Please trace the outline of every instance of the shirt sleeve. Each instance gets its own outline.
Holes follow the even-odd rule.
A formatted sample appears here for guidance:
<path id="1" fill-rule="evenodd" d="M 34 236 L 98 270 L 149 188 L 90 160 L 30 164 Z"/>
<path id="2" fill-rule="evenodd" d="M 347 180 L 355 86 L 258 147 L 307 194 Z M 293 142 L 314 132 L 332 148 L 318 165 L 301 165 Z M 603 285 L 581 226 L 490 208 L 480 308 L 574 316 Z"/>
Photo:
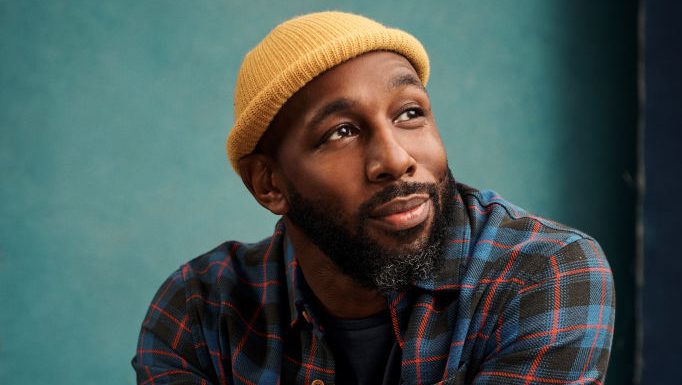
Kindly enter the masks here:
<path id="1" fill-rule="evenodd" d="M 607 369 L 613 335 L 615 304 L 615 297 L 612 275 L 608 264 L 599 245 L 592 239 L 581 239 L 563 247 L 548 259 L 547 264 L 540 269 L 544 271 L 520 288 L 498 320 L 498 325 L 488 347 L 489 354 L 474 375 L 473 384 L 556 384 L 565 383 L 588 384 L 603 384 Z"/>
<path id="2" fill-rule="evenodd" d="M 191 311 L 187 310 L 185 285 L 181 272 L 177 271 L 167 279 L 156 294 L 149 307 L 141 328 L 136 354 L 132 361 L 132 365 L 135 370 L 138 384 L 165 384 L 182 385 L 189 384 L 205 385 L 218 383 L 207 374 L 202 372 L 196 349 L 201 343 L 195 340 L 192 331 Z"/>

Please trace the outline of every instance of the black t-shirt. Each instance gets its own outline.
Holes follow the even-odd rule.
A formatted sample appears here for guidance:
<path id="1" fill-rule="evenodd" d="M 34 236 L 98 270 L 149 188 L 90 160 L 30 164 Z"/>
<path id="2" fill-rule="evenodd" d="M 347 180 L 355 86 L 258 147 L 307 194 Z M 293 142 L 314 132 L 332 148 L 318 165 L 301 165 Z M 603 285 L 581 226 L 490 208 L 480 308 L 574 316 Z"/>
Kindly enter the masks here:
<path id="1" fill-rule="evenodd" d="M 325 322 L 326 335 L 335 354 L 336 370 L 336 385 L 394 385 L 399 383 L 401 356 L 401 350 L 394 337 L 389 312 L 384 312 L 367 318 L 350 320 L 326 317 Z"/>

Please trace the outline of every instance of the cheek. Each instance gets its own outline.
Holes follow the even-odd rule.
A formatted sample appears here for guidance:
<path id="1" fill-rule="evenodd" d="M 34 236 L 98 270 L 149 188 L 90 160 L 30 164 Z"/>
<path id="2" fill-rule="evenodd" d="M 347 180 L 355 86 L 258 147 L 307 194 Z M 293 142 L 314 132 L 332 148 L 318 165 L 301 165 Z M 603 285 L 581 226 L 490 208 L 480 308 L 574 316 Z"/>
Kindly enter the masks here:
<path id="1" fill-rule="evenodd" d="M 412 156 L 422 168 L 429 172 L 433 177 L 438 178 L 444 173 L 447 167 L 447 157 L 444 146 L 437 130 L 434 129 L 427 132 L 422 132 L 415 135 L 408 142 L 410 147 L 409 151 Z"/>
<path id="2" fill-rule="evenodd" d="M 312 157 L 298 163 L 296 167 L 290 168 L 287 177 L 292 186 L 305 198 L 319 202 L 326 208 L 348 215 L 355 212 L 363 200 L 363 191 L 364 176 L 361 157 L 349 155 L 335 159 L 319 157 Z"/>

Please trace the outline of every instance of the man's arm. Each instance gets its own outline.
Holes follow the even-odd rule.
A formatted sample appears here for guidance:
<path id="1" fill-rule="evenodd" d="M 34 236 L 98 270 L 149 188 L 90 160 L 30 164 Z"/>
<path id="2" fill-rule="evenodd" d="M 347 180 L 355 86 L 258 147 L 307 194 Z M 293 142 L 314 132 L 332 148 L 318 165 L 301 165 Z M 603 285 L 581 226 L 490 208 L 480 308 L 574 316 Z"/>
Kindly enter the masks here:
<path id="1" fill-rule="evenodd" d="M 149 308 L 141 329 L 136 354 L 132 361 L 137 377 L 137 384 L 189 384 L 206 385 L 217 382 L 201 371 L 201 365 L 197 355 L 197 344 L 193 335 L 191 313 L 187 310 L 185 288 L 181 272 L 177 271 L 166 280 L 155 296 Z"/>
<path id="2" fill-rule="evenodd" d="M 473 384 L 603 384 L 608 365 L 614 326 L 615 296 L 611 270 L 598 244 L 592 239 L 581 239 L 561 248 L 556 254 L 549 257 L 548 265 L 536 279 L 522 286 L 499 320 L 495 338 L 491 338 L 490 353 L 475 375 Z"/>

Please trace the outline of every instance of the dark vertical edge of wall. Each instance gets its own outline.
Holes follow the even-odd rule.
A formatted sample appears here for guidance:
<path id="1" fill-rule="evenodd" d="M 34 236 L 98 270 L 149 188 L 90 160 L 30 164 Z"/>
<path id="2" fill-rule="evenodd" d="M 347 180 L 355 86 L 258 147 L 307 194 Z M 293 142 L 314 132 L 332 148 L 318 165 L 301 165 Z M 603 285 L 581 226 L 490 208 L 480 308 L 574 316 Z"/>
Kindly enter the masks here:
<path id="1" fill-rule="evenodd" d="M 607 380 L 608 384 L 632 384 L 635 372 L 636 332 L 636 235 L 637 174 L 638 78 L 638 10 L 640 0 L 619 1 L 614 0 L 601 2 L 556 2 L 560 18 L 571 24 L 571 31 L 577 38 L 577 44 L 572 49 L 560 51 L 560 62 L 571 66 L 571 74 L 558 82 L 560 92 L 577 89 L 582 98 L 563 98 L 559 116 L 565 112 L 565 119 L 577 126 L 566 126 L 565 132 L 570 138 L 571 149 L 563 149 L 560 156 L 568 156 L 571 161 L 565 162 L 557 171 L 566 176 L 580 176 L 581 179 L 571 180 L 561 197 L 562 203 L 567 207 L 581 208 L 563 219 L 595 237 L 603 248 L 613 272 L 616 292 L 616 314 L 615 329 Z"/>
<path id="2" fill-rule="evenodd" d="M 646 21 L 645 46 L 646 105 L 645 110 L 644 158 L 646 178 L 643 216 L 644 224 L 644 255 L 642 296 L 642 384 L 666 385 L 679 383 L 679 364 L 682 360 L 682 338 L 677 330 L 682 313 L 679 297 L 681 288 L 682 260 L 678 244 L 682 227 L 682 211 L 677 195 L 682 189 L 682 150 L 682 76 L 682 2 L 675 0 L 650 0 L 645 2 Z"/>
<path id="3" fill-rule="evenodd" d="M 638 110 L 637 127 L 637 147 L 636 151 L 637 161 L 637 192 L 635 232 L 636 240 L 635 269 L 635 287 L 636 291 L 635 308 L 635 323 L 636 327 L 635 336 L 634 368 L 633 383 L 640 384 L 643 364 L 642 354 L 643 336 L 642 319 L 643 315 L 642 304 L 642 289 L 644 277 L 644 222 L 643 218 L 645 185 L 645 172 L 644 149 L 646 92 L 646 62 L 645 58 L 646 40 L 646 0 L 639 0 L 638 4 L 637 39 L 638 52 L 637 71 Z"/>
<path id="4" fill-rule="evenodd" d="M 632 384 L 635 372 L 636 298 L 636 232 L 637 170 L 638 80 L 638 16 L 639 0 L 624 1 L 588 2 L 562 2 L 574 23 L 582 39 L 581 55 L 565 54 L 564 61 L 595 71 L 590 78 L 594 83 L 588 90 L 594 93 L 587 100 L 596 105 L 583 105 L 574 112 L 589 116 L 588 121 L 599 123 L 590 126 L 591 149 L 600 154 L 589 163 L 582 163 L 582 169 L 573 171 L 593 174 L 594 180 L 590 185 L 589 196 L 594 201 L 593 210 L 600 213 L 585 226 L 589 233 L 597 238 L 604 249 L 614 274 L 616 293 L 616 319 L 613 345 L 607 380 L 607 384 Z M 573 199 L 585 199 L 573 191 Z M 575 207 L 580 207 L 580 202 L 574 202 Z"/>

